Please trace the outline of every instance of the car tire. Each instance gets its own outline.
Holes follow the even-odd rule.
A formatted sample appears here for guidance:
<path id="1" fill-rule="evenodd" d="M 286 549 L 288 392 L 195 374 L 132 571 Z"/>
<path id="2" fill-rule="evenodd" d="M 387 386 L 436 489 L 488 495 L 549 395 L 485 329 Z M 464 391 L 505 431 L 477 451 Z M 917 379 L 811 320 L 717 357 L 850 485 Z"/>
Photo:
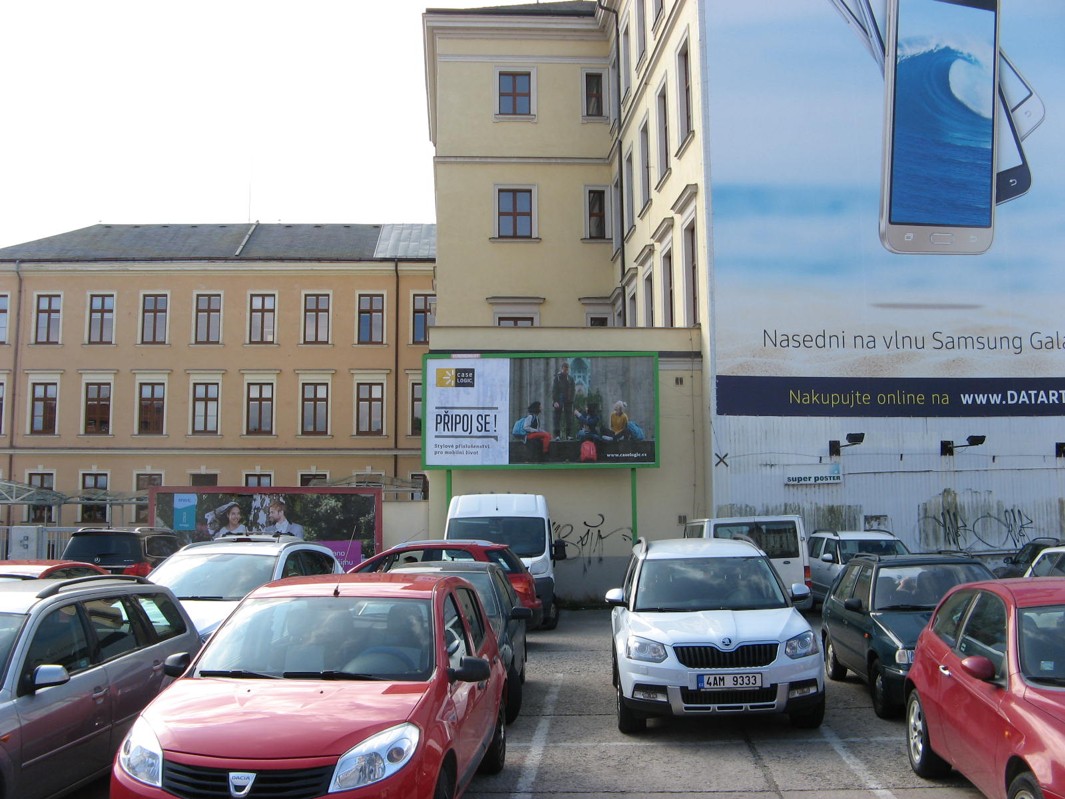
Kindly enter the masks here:
<path id="1" fill-rule="evenodd" d="M 897 717 L 899 710 L 897 704 L 891 701 L 887 694 L 884 671 L 879 659 L 875 659 L 870 667 L 869 682 L 873 708 L 876 715 L 883 719 L 891 719 Z"/>
<path id="2" fill-rule="evenodd" d="M 950 773 L 951 766 L 932 749 L 920 697 L 917 691 L 913 690 L 907 699 L 906 712 L 907 754 L 912 769 L 919 777 L 930 778 L 943 777 Z"/>
<path id="3" fill-rule="evenodd" d="M 455 793 L 455 782 L 449 765 L 442 766 L 434 791 L 433 799 L 454 799 Z"/>
<path id="4" fill-rule="evenodd" d="M 501 699 L 494 731 L 491 741 L 478 767 L 479 772 L 485 774 L 496 774 L 503 770 L 506 757 L 506 701 L 504 695 Z"/>
<path id="5" fill-rule="evenodd" d="M 633 734 L 641 732 L 646 729 L 646 718 L 638 715 L 625 704 L 620 679 L 618 679 L 617 684 L 616 696 L 617 714 L 617 722 L 618 730 L 624 734 Z"/>
<path id="6" fill-rule="evenodd" d="M 511 724 L 518 716 L 522 705 L 523 693 L 522 679 L 520 675 L 516 674 L 512 674 L 508 678 L 506 697 L 506 707 L 505 720 L 507 724 Z"/>
<path id="7" fill-rule="evenodd" d="M 1008 799 L 1044 799 L 1044 795 L 1032 774 L 1028 772 L 1022 772 L 1010 783 L 1008 795 Z"/>
<path id="8" fill-rule="evenodd" d="M 826 704 L 825 695 L 822 693 L 820 700 L 816 705 L 802 710 L 789 713 L 789 720 L 792 726 L 801 729 L 813 729 L 821 726 L 824 719 Z"/>
<path id="9" fill-rule="evenodd" d="M 560 613 L 560 609 L 556 600 L 553 598 L 545 609 L 544 607 L 543 618 L 540 628 L 544 630 L 554 630 L 558 625 Z"/>
<path id="10" fill-rule="evenodd" d="M 834 647 L 830 637 L 826 635 L 823 642 L 823 646 L 826 676 L 833 681 L 842 681 L 846 676 L 847 672 L 847 668 L 840 663 L 836 657 Z"/>

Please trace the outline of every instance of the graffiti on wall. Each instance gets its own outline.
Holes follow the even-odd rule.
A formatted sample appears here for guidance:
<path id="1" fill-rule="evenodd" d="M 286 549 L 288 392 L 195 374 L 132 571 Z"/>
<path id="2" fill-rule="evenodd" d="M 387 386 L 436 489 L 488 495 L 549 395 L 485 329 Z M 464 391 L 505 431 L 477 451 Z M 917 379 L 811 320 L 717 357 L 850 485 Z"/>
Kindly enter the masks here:
<path id="1" fill-rule="evenodd" d="M 593 562 L 601 562 L 605 555 L 622 556 L 627 555 L 632 542 L 632 529 L 628 526 L 617 527 L 608 531 L 604 529 L 606 525 L 606 517 L 601 513 L 597 513 L 591 521 L 583 520 L 576 526 L 567 522 L 553 522 L 553 534 L 556 539 L 565 541 L 568 559 L 579 558 L 582 564 L 582 572 L 587 573 Z M 607 552 L 608 547 L 612 550 Z"/>
<path id="2" fill-rule="evenodd" d="M 924 551 L 955 550 L 973 552 L 1017 549 L 1038 533 L 1031 514 L 1021 507 L 996 502 L 984 493 L 971 493 L 962 499 L 953 490 L 946 490 L 940 495 L 921 505 L 919 516 L 920 547 Z"/>

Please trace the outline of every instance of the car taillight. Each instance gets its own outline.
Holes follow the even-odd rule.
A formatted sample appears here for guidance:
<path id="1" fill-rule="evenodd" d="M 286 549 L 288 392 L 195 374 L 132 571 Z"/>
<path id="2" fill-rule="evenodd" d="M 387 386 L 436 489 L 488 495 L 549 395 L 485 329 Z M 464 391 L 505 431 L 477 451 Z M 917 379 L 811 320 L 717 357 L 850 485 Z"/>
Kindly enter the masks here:
<path id="1" fill-rule="evenodd" d="M 152 568 L 150 564 L 146 562 L 140 562 L 125 568 L 122 573 L 125 574 L 146 577 L 150 572 Z"/>
<path id="2" fill-rule="evenodd" d="M 532 609 L 542 605 L 541 601 L 537 598 L 535 588 L 535 582 L 531 575 L 520 575 L 514 582 L 514 586 L 524 605 Z"/>
<path id="3" fill-rule="evenodd" d="M 809 565 L 804 566 L 804 581 L 807 587 L 812 588 L 812 580 L 811 569 Z"/>

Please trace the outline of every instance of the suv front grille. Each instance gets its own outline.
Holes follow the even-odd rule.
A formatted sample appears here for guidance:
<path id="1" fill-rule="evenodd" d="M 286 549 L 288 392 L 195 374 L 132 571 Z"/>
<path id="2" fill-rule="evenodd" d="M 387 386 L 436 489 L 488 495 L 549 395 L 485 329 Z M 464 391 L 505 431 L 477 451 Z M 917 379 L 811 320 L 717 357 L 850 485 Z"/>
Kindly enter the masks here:
<path id="1" fill-rule="evenodd" d="M 674 651 L 679 661 L 686 667 L 698 669 L 751 668 L 763 667 L 772 663 L 776 658 L 779 644 L 753 644 L 743 645 L 732 651 L 724 651 L 712 645 L 690 645 L 674 646 Z"/>
<path id="2" fill-rule="evenodd" d="M 327 794 L 334 766 L 328 766 L 310 769 L 274 770 L 255 770 L 256 778 L 246 799 L 309 799 Z M 227 777 L 231 771 L 243 771 L 239 768 L 227 769 L 202 768 L 164 761 L 162 786 L 164 790 L 182 799 L 216 799 L 230 796 Z"/>

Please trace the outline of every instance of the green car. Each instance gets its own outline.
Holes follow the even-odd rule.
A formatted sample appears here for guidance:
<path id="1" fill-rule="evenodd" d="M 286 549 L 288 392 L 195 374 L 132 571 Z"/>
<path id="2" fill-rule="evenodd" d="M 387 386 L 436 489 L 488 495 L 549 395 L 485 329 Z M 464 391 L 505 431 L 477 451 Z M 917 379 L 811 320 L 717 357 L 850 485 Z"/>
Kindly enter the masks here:
<path id="1" fill-rule="evenodd" d="M 821 633 L 827 678 L 836 681 L 843 680 L 849 669 L 870 685 L 874 712 L 884 719 L 899 714 L 904 702 L 903 687 L 918 636 L 943 595 L 954 585 L 995 578 L 990 569 L 976 557 L 945 554 L 908 554 L 891 556 L 859 555 L 851 559 L 831 587 L 823 604 Z"/>

